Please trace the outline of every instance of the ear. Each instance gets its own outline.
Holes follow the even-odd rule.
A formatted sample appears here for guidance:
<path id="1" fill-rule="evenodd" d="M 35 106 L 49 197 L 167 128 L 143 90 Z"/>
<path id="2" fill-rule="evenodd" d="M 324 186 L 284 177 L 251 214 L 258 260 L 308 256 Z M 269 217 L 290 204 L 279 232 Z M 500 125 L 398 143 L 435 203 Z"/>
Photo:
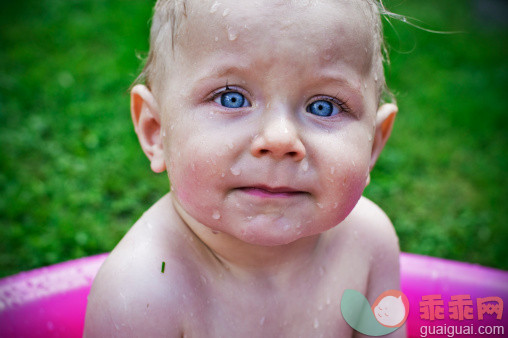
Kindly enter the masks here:
<path id="1" fill-rule="evenodd" d="M 151 168 L 154 172 L 159 173 L 166 170 L 166 165 L 164 159 L 163 144 L 162 146 L 160 115 L 158 105 L 153 95 L 147 87 L 143 85 L 135 85 L 131 91 L 131 114 L 135 130 L 142 148 L 151 163 Z"/>
<path id="2" fill-rule="evenodd" d="M 376 119 L 376 128 L 372 148 L 370 165 L 369 170 L 372 170 L 378 158 L 386 143 L 390 136 L 395 118 L 399 108 L 395 105 L 390 103 L 388 104 L 384 104 L 380 106 L 377 112 Z M 367 185 L 370 181 L 370 173 L 367 179 Z"/>

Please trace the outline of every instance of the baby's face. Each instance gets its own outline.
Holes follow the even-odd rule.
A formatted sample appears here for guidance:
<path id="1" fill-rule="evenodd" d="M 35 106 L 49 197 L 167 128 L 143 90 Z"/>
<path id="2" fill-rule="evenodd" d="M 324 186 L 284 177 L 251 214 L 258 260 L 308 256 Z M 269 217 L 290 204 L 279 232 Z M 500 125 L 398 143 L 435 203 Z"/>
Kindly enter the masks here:
<path id="1" fill-rule="evenodd" d="M 167 70 L 159 84 L 158 100 L 162 116 L 162 132 L 165 160 L 174 195 L 189 214 L 212 230 L 228 233 L 245 242 L 262 245 L 286 244 L 304 236 L 322 232 L 336 225 L 346 217 L 360 198 L 368 179 L 375 125 L 377 81 L 372 68 L 373 38 L 372 29 L 366 14 L 367 8 L 361 1 L 244 1 L 224 0 L 219 4 L 214 1 L 190 1 L 175 44 L 174 55 L 167 54 Z"/>

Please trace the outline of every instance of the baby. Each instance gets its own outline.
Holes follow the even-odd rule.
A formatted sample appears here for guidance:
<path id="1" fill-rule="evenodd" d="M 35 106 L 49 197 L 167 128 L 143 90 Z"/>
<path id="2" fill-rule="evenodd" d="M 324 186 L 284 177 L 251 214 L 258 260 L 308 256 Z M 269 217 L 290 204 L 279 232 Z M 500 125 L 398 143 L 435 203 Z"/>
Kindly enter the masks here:
<path id="1" fill-rule="evenodd" d="M 145 71 L 146 85 L 134 85 L 131 94 L 131 111 L 136 133 L 154 172 L 167 171 L 172 190 L 144 213 L 108 257 L 94 281 L 88 304 L 85 333 L 89 337 L 127 336 L 140 337 L 350 337 L 355 333 L 341 316 L 340 303 L 344 289 L 354 289 L 365 295 L 371 304 L 384 290 L 399 289 L 398 241 L 391 222 L 379 207 L 362 196 L 372 169 L 390 134 L 397 108 L 394 104 L 380 104 L 384 83 L 379 5 L 373 0 L 189 0 L 185 1 L 159 0 L 156 5 L 151 32 L 151 48 Z M 404 330 L 397 330 L 392 336 L 405 336 Z"/>

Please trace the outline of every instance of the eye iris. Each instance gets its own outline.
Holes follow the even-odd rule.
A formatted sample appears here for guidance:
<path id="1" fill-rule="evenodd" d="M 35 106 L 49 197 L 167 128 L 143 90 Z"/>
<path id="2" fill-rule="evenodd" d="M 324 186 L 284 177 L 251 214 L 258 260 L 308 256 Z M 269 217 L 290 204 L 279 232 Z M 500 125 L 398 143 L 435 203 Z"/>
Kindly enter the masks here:
<path id="1" fill-rule="evenodd" d="M 245 99 L 243 95 L 239 93 L 235 92 L 228 92 L 230 93 L 226 93 L 221 96 L 221 104 L 226 107 L 231 108 L 238 108 L 243 106 L 245 101 Z"/>
<path id="2" fill-rule="evenodd" d="M 333 106 L 330 102 L 322 100 L 319 100 L 312 103 L 312 104 L 308 106 L 307 111 L 313 114 L 320 116 L 329 116 L 332 114 L 333 110 Z"/>

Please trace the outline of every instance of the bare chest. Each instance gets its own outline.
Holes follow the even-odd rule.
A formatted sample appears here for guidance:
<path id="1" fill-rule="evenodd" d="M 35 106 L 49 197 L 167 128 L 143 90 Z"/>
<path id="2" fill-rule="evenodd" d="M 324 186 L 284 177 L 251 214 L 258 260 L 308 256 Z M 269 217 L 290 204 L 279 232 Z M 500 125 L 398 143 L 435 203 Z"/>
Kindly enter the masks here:
<path id="1" fill-rule="evenodd" d="M 186 337 L 214 337 L 237 336 L 260 337 L 345 337 L 352 336 L 352 330 L 343 319 L 340 310 L 340 300 L 345 289 L 350 288 L 365 292 L 367 285 L 368 269 L 361 268 L 345 271 L 321 268 L 310 278 L 293 282 L 289 281 L 283 289 L 272 290 L 269 285 L 263 286 L 254 286 L 228 285 L 227 281 L 217 281 L 218 285 L 208 287 L 200 296 L 193 310 L 186 314 L 187 321 L 184 330 Z"/>

